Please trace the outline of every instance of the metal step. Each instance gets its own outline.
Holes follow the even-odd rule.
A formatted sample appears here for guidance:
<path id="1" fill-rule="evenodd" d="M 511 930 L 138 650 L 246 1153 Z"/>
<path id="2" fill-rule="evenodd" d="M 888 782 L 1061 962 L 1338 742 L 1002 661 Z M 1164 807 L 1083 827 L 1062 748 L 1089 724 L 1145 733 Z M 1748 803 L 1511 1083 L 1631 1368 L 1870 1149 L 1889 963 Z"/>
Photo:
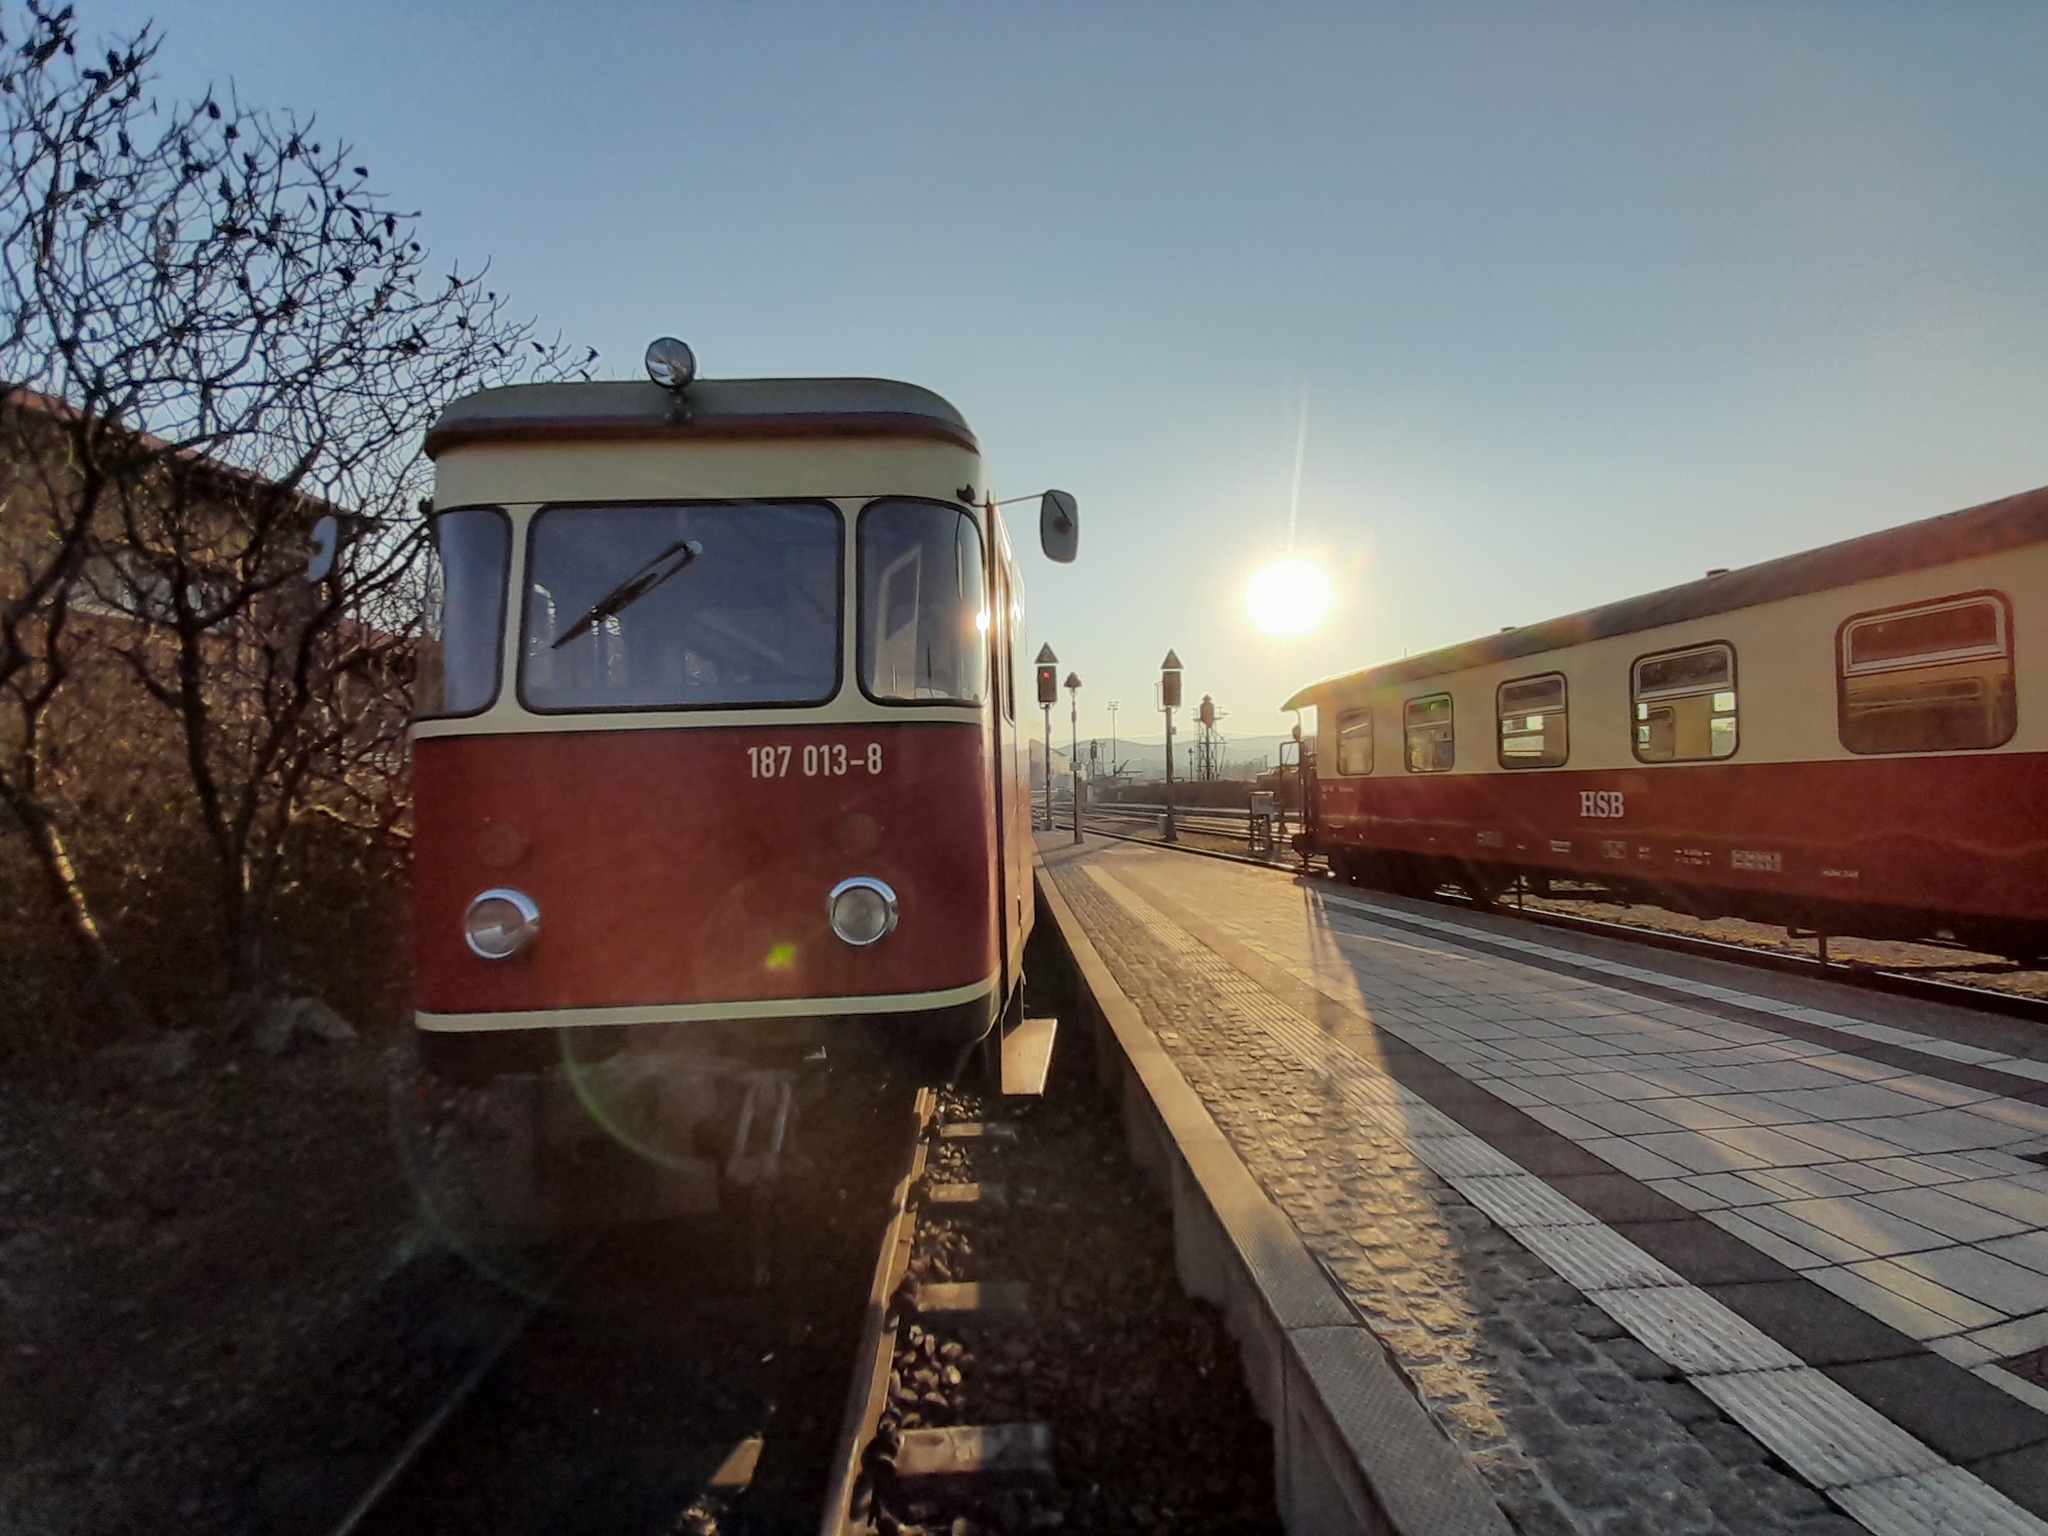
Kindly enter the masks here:
<path id="1" fill-rule="evenodd" d="M 1006 1096 L 1041 1096 L 1044 1092 L 1058 1020 L 1047 1018 L 1025 1018 L 1003 1036 L 1001 1048 L 1001 1093 Z"/>

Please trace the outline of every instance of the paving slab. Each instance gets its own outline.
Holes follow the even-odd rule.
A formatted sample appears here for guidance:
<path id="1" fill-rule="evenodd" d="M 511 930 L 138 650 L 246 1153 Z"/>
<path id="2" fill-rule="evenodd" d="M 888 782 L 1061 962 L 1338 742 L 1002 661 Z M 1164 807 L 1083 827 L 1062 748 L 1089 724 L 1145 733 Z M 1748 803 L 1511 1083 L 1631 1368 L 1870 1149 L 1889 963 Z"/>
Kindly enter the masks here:
<path id="1" fill-rule="evenodd" d="M 1880 1529 L 2048 1531 L 2048 1393 L 1993 1369 L 1982 1331 L 2048 1312 L 2028 1238 L 2048 1231 L 2048 1182 L 2011 1153 L 2035 1133 L 2024 1058 L 1982 1044 L 1946 1054 L 1887 1001 L 1853 995 L 1823 1007 L 1746 984 L 1666 973 L 1660 951 L 1631 962 L 1465 928 L 1445 909 L 1327 894 L 1277 873 L 1125 846 L 1045 851 L 1043 874 L 1240 1159 L 1515 1523 L 1524 1529 L 1608 1530 L 1617 1509 L 1686 1509 L 1668 1528 L 1707 1531 Z M 1701 1391 L 1697 1415 L 1668 1394 L 1689 1380 Z"/>

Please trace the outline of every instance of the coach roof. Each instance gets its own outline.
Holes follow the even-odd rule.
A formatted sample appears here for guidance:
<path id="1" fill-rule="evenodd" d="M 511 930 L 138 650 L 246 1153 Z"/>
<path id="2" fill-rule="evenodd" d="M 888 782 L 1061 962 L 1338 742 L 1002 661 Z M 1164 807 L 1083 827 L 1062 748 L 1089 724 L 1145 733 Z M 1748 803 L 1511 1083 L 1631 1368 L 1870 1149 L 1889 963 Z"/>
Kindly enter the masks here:
<path id="1" fill-rule="evenodd" d="M 789 437 L 920 437 L 941 440 L 978 452 L 978 440 L 960 412 L 941 396 L 918 386 L 880 378 L 698 380 L 680 396 L 651 382 L 613 381 L 517 385 L 479 391 L 450 403 L 427 434 L 425 448 L 431 458 L 452 447 L 491 443 L 580 440 L 684 442 L 696 440 Z"/>
<path id="2" fill-rule="evenodd" d="M 2048 487 L 1963 510 L 1869 534 L 1416 656 L 1318 681 L 1297 691 L 1281 708 L 1292 710 L 1316 703 L 1340 688 L 1397 683 L 1548 652 L 1604 638 L 1636 632 L 2048 541 Z"/>

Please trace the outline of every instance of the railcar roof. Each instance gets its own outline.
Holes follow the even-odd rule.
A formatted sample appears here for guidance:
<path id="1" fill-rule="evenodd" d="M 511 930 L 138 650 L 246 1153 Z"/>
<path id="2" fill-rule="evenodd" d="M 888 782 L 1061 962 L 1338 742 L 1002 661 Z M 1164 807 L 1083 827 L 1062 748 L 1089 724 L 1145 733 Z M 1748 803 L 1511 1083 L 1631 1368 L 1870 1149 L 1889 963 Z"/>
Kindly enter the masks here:
<path id="1" fill-rule="evenodd" d="M 1556 650 L 1611 636 L 1622 635 L 2048 541 L 2048 487 L 1858 537 L 1412 657 L 1320 680 L 1297 691 L 1281 708 L 1292 710 L 1312 705 L 1341 687 L 1398 683 Z"/>
<path id="2" fill-rule="evenodd" d="M 778 437 L 894 436 L 936 438 L 978 452 L 978 441 L 962 414 L 939 394 L 909 383 L 866 378 L 696 380 L 680 397 L 649 381 L 605 381 L 515 385 L 480 391 L 449 403 L 426 436 L 425 449 L 431 458 L 452 447 L 483 443 L 583 440 L 672 441 Z"/>

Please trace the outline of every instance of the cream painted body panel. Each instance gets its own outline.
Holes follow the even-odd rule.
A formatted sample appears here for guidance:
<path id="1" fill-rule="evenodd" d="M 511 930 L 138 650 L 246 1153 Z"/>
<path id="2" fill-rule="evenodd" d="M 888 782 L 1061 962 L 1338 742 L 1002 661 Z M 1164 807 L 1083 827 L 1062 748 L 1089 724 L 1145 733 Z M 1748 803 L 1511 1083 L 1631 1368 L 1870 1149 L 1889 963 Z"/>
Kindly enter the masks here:
<path id="1" fill-rule="evenodd" d="M 2011 742 L 1968 755 L 2048 753 L 2048 544 L 2039 544 L 1530 655 L 1367 689 L 1337 685 L 1316 712 L 1318 774 L 1327 778 L 1353 777 L 1336 773 L 1338 716 L 1368 706 L 1373 715 L 1373 777 L 1405 773 L 1403 711 L 1405 701 L 1444 691 L 1453 696 L 1457 774 L 1616 770 L 1680 772 L 1730 763 L 1786 763 L 1854 759 L 1838 735 L 1836 645 L 1843 621 L 1872 611 L 1986 590 L 2002 593 L 2011 606 L 2015 677 L 2019 681 L 2018 726 Z M 1715 641 L 1730 643 L 1735 650 L 1739 749 L 1728 759 L 1644 763 L 1631 750 L 1631 675 L 1637 658 Z M 1554 673 L 1567 678 L 1569 756 L 1562 768 L 1504 770 L 1498 760 L 1497 688 L 1501 683 Z M 1949 757 L 1953 752 L 1884 755 Z"/>
<path id="2" fill-rule="evenodd" d="M 494 443 L 449 447 L 436 459 L 436 510 L 478 504 L 624 500 L 813 497 L 865 499 L 881 495 L 921 496 L 954 503 L 961 487 L 971 488 L 978 505 L 986 488 L 981 456 L 951 443 L 919 438 L 767 438 L 741 441 Z"/>
<path id="3" fill-rule="evenodd" d="M 841 997 L 754 1000 L 730 1002 L 566 1009 L 533 1009 L 514 1012 L 454 1013 L 414 1012 L 417 1028 L 446 1033 L 705 1022 L 777 1018 L 834 1018 L 928 1010 L 970 1003 L 988 995 L 1000 982 L 996 974 L 981 981 L 942 991 L 906 994 L 872 994 Z"/>

